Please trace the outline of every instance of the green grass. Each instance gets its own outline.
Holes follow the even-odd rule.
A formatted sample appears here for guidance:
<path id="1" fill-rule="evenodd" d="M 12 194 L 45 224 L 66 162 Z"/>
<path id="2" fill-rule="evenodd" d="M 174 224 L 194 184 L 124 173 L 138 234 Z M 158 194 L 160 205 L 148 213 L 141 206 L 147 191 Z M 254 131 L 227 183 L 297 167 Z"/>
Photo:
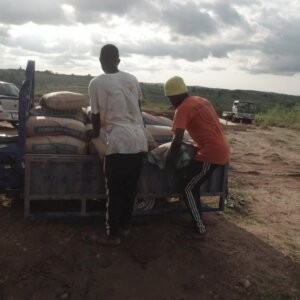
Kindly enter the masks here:
<path id="1" fill-rule="evenodd" d="M 272 108 L 267 112 L 265 113 L 261 113 L 257 114 L 255 121 L 255 123 L 264 126 L 274 126 L 285 127 L 289 128 L 300 129 L 300 105 L 299 103 L 289 107 L 287 107 L 282 105 L 278 105 Z"/>
<path id="2" fill-rule="evenodd" d="M 231 110 L 233 100 L 237 99 L 255 102 L 258 114 L 256 122 L 263 126 L 273 125 L 300 128 L 299 116 L 300 106 L 300 96 L 296 96 L 247 90 L 232 90 L 202 87 L 198 86 L 188 86 L 190 95 L 197 95 L 208 99 L 214 106 L 219 116 L 221 116 L 223 111 Z M 62 91 L 62 90 L 81 93 L 87 96 L 88 92 L 88 85 L 93 76 L 89 75 L 73 75 L 60 74 L 50 71 L 35 71 L 35 95 L 38 100 L 43 94 L 55 91 Z M 165 111 L 170 107 L 170 103 L 167 97 L 164 96 L 163 83 L 143 83 L 142 81 L 141 86 L 144 96 L 142 108 L 160 111 Z M 24 69 L 19 69 L 0 69 L 0 81 L 6 81 L 15 83 L 19 88 L 25 76 Z M 283 107 L 287 114 L 280 114 Z"/>

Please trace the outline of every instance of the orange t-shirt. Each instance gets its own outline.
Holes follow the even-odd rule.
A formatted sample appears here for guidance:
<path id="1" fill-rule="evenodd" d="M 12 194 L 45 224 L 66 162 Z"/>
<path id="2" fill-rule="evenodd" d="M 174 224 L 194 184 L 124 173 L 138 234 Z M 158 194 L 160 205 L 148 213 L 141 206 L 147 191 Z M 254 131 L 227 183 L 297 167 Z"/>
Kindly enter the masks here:
<path id="1" fill-rule="evenodd" d="M 229 159 L 229 145 L 219 122 L 218 117 L 211 103 L 207 100 L 203 98 L 194 96 L 189 96 L 178 106 L 175 112 L 172 129 L 174 131 L 179 128 L 187 130 L 195 143 L 199 149 L 195 156 L 195 160 L 216 164 L 225 164 Z"/>

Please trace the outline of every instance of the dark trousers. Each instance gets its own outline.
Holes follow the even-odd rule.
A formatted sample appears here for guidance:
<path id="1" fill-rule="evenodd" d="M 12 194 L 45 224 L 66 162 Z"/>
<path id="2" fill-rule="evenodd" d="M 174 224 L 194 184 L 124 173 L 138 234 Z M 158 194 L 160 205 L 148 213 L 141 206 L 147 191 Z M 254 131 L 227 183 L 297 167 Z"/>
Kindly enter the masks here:
<path id="1" fill-rule="evenodd" d="M 187 167 L 183 169 L 181 175 L 182 179 L 184 200 L 188 208 L 194 222 L 195 228 L 197 232 L 204 233 L 206 230 L 201 217 L 201 206 L 200 191 L 200 187 L 211 175 L 214 170 L 217 166 L 216 164 L 212 164 L 204 162 L 193 160 Z"/>
<path id="2" fill-rule="evenodd" d="M 119 236 L 120 230 L 124 230 L 130 227 L 132 213 L 137 192 L 137 184 L 141 172 L 143 160 L 143 153 L 139 153 L 135 154 L 114 154 L 105 156 L 104 168 L 106 183 L 107 197 L 108 195 L 106 217 L 106 235 Z"/>

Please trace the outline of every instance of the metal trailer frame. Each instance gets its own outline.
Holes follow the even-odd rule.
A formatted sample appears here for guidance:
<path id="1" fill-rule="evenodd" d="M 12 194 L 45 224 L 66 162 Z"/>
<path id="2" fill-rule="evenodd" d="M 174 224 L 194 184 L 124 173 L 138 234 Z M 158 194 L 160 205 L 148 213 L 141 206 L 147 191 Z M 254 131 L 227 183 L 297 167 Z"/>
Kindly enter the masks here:
<path id="1" fill-rule="evenodd" d="M 104 176 L 102 170 L 102 165 L 98 157 L 93 155 L 67 155 L 45 154 L 25 154 L 26 128 L 26 121 L 29 115 L 29 110 L 34 107 L 35 65 L 35 61 L 28 61 L 27 67 L 25 73 L 25 78 L 20 91 L 19 118 L 20 122 L 19 131 L 19 146 L 21 159 L 25 165 L 24 217 L 56 217 L 79 216 L 90 216 L 99 214 L 99 212 L 91 211 L 87 211 L 87 200 L 93 200 L 106 199 Z M 148 198 L 180 197 L 179 185 L 176 182 L 176 178 L 169 178 L 165 172 L 156 166 L 152 165 L 145 160 L 139 183 L 137 199 Z M 217 168 L 206 182 L 200 188 L 201 196 L 219 196 L 218 207 L 203 207 L 202 211 L 223 211 L 228 188 L 228 164 Z M 74 212 L 49 212 L 35 213 L 31 211 L 31 201 L 44 201 L 47 200 L 55 201 L 64 200 L 80 200 L 80 211 Z M 181 211 L 184 209 L 179 207 L 159 209 L 155 208 L 148 210 L 138 210 L 136 200 L 134 215 L 154 214 L 158 214 L 176 211 Z"/>
<path id="2" fill-rule="evenodd" d="M 61 216 L 91 216 L 99 214 L 99 211 L 88 211 L 87 206 L 87 201 L 92 200 L 102 200 L 107 198 L 105 187 L 105 179 L 102 170 L 102 163 L 97 156 L 86 155 L 25 154 L 25 205 L 24 209 L 25 217 L 36 216 L 58 217 Z M 171 197 L 181 197 L 179 186 L 177 182 L 178 178 L 174 177 L 172 178 L 168 177 L 164 170 L 160 170 L 157 166 L 151 165 L 145 158 L 138 186 L 138 192 L 134 212 L 135 215 L 151 214 L 159 214 L 169 212 L 186 210 L 185 208 L 176 206 L 174 207 L 170 206 L 166 208 L 155 208 L 148 210 L 138 209 L 138 202 L 142 199 L 150 200 Z M 219 197 L 217 207 L 203 207 L 203 211 L 220 211 L 224 209 L 224 204 L 226 196 L 228 167 L 225 165 L 217 168 L 212 175 L 200 188 L 201 196 L 215 196 Z M 32 213 L 31 208 L 32 201 L 45 201 L 47 200 L 55 201 L 60 200 L 75 200 L 80 201 L 80 209 L 75 212 L 44 212 Z"/>

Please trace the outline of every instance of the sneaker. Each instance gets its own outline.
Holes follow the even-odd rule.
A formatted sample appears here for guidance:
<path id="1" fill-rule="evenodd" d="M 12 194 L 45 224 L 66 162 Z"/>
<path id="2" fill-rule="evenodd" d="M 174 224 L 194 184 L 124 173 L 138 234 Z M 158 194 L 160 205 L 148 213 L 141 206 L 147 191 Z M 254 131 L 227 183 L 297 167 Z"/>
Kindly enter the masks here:
<path id="1" fill-rule="evenodd" d="M 129 228 L 127 229 L 121 229 L 120 232 L 120 236 L 124 238 L 126 238 L 130 235 L 131 231 L 131 229 Z"/>
<path id="2" fill-rule="evenodd" d="M 115 246 L 116 246 L 120 245 L 121 241 L 120 237 L 106 235 L 103 237 L 99 238 L 98 243 L 102 245 Z"/>

